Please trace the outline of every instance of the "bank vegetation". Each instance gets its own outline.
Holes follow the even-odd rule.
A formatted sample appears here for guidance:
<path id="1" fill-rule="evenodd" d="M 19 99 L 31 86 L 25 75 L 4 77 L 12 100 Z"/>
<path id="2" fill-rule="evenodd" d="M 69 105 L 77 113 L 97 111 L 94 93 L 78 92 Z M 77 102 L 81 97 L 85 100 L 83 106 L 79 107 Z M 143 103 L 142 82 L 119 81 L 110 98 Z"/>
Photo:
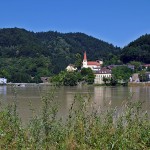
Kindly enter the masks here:
<path id="1" fill-rule="evenodd" d="M 90 105 L 91 99 L 89 95 L 75 95 L 74 100 L 71 105 L 67 116 L 65 120 L 57 117 L 58 107 L 56 103 L 56 99 L 54 91 L 53 92 L 42 97 L 42 105 L 41 114 L 33 116 L 28 124 L 24 126 L 21 121 L 17 112 L 16 101 L 13 105 L 9 105 L 5 108 L 1 109 L 0 116 L 0 149 L 10 149 L 14 150 L 19 149 L 25 150 L 24 149 L 40 150 L 44 149 L 51 150 L 86 150 L 84 149 L 93 150 L 97 149 L 104 150 L 118 150 L 122 149 L 127 150 L 146 150 L 150 149 L 150 121 L 148 117 L 148 113 L 142 111 L 142 104 L 138 102 L 133 103 L 129 100 L 123 104 L 121 108 L 111 109 L 109 106 L 102 110 L 95 109 L 95 107 Z"/>

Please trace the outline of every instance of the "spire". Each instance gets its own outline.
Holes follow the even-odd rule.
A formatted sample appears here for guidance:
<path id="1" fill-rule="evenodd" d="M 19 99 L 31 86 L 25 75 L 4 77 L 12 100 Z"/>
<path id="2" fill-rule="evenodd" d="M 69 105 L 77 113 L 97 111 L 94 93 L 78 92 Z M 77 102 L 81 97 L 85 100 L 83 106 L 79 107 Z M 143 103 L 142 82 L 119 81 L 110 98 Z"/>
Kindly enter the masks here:
<path id="1" fill-rule="evenodd" d="M 86 50 L 84 53 L 84 61 L 87 61 Z"/>

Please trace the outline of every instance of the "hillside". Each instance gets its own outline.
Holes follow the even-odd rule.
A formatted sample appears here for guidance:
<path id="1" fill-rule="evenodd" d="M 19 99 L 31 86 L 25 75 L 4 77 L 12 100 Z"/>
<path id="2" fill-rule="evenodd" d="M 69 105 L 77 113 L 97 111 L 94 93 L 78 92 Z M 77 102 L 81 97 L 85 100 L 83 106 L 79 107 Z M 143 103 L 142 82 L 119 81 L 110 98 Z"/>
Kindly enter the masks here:
<path id="1" fill-rule="evenodd" d="M 96 59 L 110 60 L 114 56 L 118 55 L 121 48 L 115 47 L 111 44 L 87 35 L 82 33 L 62 33 L 50 31 L 46 32 L 40 32 L 36 33 L 28 31 L 24 29 L 14 28 L 6 28 L 4 29 L 0 29 L 0 77 L 6 77 L 9 81 L 16 82 L 31 82 L 31 77 L 37 77 L 34 79 L 39 80 L 39 76 L 50 76 L 59 72 L 65 68 L 69 63 L 74 63 L 76 59 L 76 54 L 79 53 L 83 58 L 83 52 L 86 51 L 89 60 L 98 60 Z"/>
<path id="2" fill-rule="evenodd" d="M 130 43 L 125 47 L 123 48 L 121 56 L 121 60 L 125 63 L 127 63 L 131 61 L 139 61 L 145 63 L 150 63 L 150 34 L 145 34 L 147 35 L 144 35 L 134 41 Z"/>

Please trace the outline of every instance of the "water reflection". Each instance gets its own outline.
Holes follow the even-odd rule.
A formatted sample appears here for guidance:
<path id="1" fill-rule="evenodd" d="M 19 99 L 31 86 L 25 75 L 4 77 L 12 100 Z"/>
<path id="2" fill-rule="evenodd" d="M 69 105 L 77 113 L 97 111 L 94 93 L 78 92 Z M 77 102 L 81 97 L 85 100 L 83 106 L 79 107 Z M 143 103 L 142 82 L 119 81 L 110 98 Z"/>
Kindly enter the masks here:
<path id="1" fill-rule="evenodd" d="M 7 86 L 0 86 L 0 95 L 6 95 L 7 93 Z"/>
<path id="2" fill-rule="evenodd" d="M 140 87 L 141 86 L 137 87 L 130 87 L 130 91 L 132 94 L 133 100 L 135 101 L 139 101 L 143 103 L 143 107 L 144 109 L 149 111 L 150 103 L 150 87 L 146 86 Z"/>
<path id="3" fill-rule="evenodd" d="M 0 98 L 1 102 L 2 100 L 6 100 L 7 98 L 7 86 L 0 86 Z"/>
<path id="4" fill-rule="evenodd" d="M 98 107 L 101 106 L 101 108 L 110 106 L 114 108 L 117 106 L 120 107 L 124 101 L 128 101 L 129 97 L 133 97 L 132 100 L 143 101 L 144 101 L 144 109 L 148 110 L 150 105 L 150 87 L 111 87 L 91 86 L 78 86 L 76 87 L 61 87 L 55 90 L 56 94 L 55 101 L 58 103 L 59 107 L 59 116 L 63 116 L 64 117 L 68 114 L 68 110 L 73 102 L 74 101 L 74 97 L 76 94 L 89 95 L 91 96 L 91 104 L 95 104 L 97 108 Z M 36 114 L 39 114 L 40 109 L 42 104 L 41 99 L 41 98 L 43 94 L 52 91 L 52 87 L 47 86 L 23 87 L 18 87 L 14 88 L 10 86 L 0 86 L 0 95 L 3 100 L 4 100 L 3 103 L 7 104 L 13 102 L 14 100 L 17 102 L 18 110 L 20 116 L 25 122 L 29 120 L 29 119 L 32 115 L 30 103 L 31 101 L 32 107 L 35 111 Z"/>
<path id="5" fill-rule="evenodd" d="M 112 93 L 110 88 L 102 87 L 94 87 L 94 101 L 96 104 L 97 105 L 103 106 L 107 104 L 105 103 L 111 103 L 111 97 Z"/>

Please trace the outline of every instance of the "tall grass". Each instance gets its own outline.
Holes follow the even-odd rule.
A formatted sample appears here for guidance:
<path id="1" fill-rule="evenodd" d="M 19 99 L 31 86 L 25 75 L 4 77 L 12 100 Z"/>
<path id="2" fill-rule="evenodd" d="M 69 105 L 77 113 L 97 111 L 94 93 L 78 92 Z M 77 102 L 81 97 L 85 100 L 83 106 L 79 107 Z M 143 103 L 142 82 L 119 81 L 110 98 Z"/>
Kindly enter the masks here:
<path id="1" fill-rule="evenodd" d="M 36 150 L 77 150 L 98 150 L 96 149 L 105 150 L 146 150 L 150 149 L 150 121 L 147 113 L 142 111 L 142 104 L 139 102 L 133 103 L 129 101 L 122 106 L 121 113 L 117 108 L 115 109 L 108 108 L 107 110 L 99 112 L 94 107 L 90 107 L 89 102 L 92 99 L 88 96 L 78 95 L 74 96 L 74 100 L 70 108 L 67 119 L 65 121 L 57 118 L 58 106 L 56 103 L 56 99 L 54 91 L 49 94 L 45 94 L 42 98 L 42 110 L 40 115 L 34 115 L 27 126 L 23 126 L 21 121 L 17 113 L 17 109 L 16 104 L 8 106 L 0 112 L 0 149 L 25 150 L 27 149 Z"/>

